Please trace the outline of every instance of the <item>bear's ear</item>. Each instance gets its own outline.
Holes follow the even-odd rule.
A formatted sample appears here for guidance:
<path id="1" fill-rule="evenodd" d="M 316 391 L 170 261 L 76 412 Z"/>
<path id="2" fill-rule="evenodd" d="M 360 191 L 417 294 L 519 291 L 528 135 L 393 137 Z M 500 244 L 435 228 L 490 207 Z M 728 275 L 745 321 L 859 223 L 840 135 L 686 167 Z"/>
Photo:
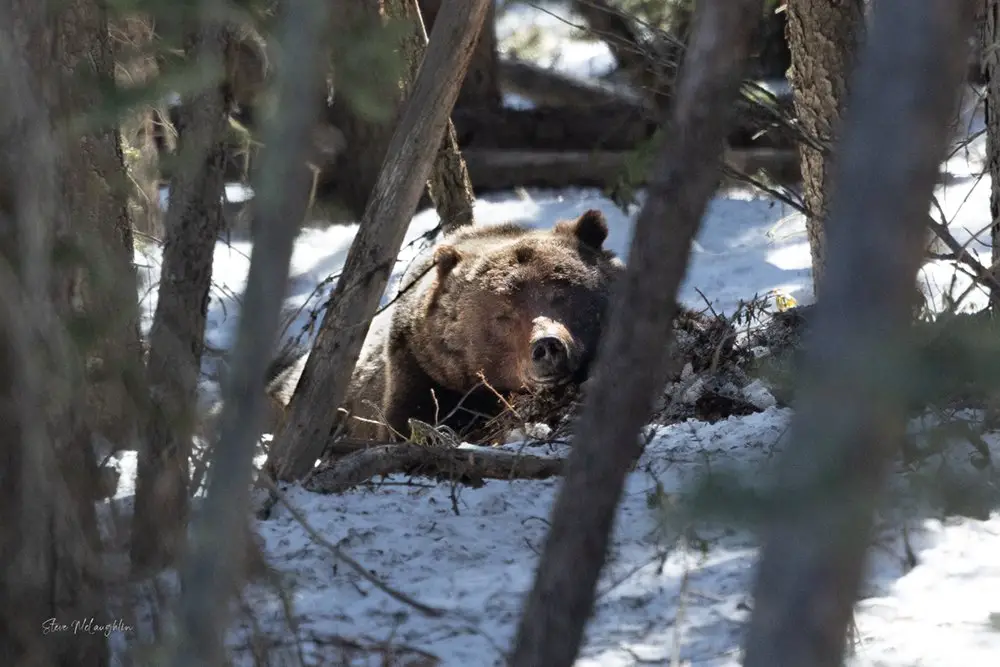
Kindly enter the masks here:
<path id="1" fill-rule="evenodd" d="M 454 246 L 448 245 L 441 245 L 436 248 L 434 254 L 434 260 L 437 267 L 438 277 L 443 278 L 448 276 L 461 259 L 461 254 Z"/>
<path id="2" fill-rule="evenodd" d="M 557 231 L 573 235 L 583 244 L 595 250 L 600 250 L 608 235 L 608 228 L 606 218 L 600 210 L 592 209 L 585 212 L 576 221 L 563 221 L 557 224 Z"/>

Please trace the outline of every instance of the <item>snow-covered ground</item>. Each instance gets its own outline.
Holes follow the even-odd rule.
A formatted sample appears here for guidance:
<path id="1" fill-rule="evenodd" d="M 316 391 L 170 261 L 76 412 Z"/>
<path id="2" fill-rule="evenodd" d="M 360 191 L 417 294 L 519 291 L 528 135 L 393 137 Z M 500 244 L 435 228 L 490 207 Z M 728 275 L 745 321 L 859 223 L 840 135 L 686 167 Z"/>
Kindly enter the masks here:
<path id="1" fill-rule="evenodd" d="M 415 647 L 454 667 L 500 664 L 513 636 L 523 595 L 530 586 L 559 480 L 491 482 L 479 490 L 391 478 L 376 488 L 323 497 L 292 487 L 287 495 L 315 531 L 353 556 L 386 584 L 446 613 L 431 619 L 372 587 L 342 565 L 280 504 L 269 521 L 256 523 L 271 564 L 281 573 L 307 664 L 330 663 L 334 636 Z M 598 600 L 578 665 L 736 665 L 757 549 L 750 531 L 718 525 L 679 526 L 670 499 L 708 472 L 731 471 L 745 481 L 766 479 L 774 449 L 779 448 L 791 411 L 772 407 L 761 413 L 711 424 L 693 421 L 659 428 L 628 482 L 619 510 L 611 556 L 600 583 Z M 921 503 L 886 504 L 871 557 L 864 599 L 857 607 L 858 640 L 852 665 L 995 665 L 1000 654 L 1000 514 L 983 521 L 963 518 L 936 519 Z M 689 306 L 704 306 L 703 293 L 717 311 L 732 312 L 740 300 L 779 289 L 803 303 L 811 301 L 810 262 L 803 220 L 782 204 L 735 189 L 713 198 L 694 247 L 681 298 Z M 635 210 L 626 215 L 593 189 L 488 197 L 475 203 L 478 225 L 514 220 L 545 227 L 594 207 L 606 213 L 611 230 L 607 245 L 627 258 Z M 306 229 L 296 241 L 287 310 L 303 309 L 288 332 L 294 336 L 325 291 L 317 288 L 341 268 L 357 226 Z M 963 242 L 988 223 L 990 179 L 981 179 L 983 139 L 945 165 L 949 178 L 937 193 L 953 233 Z M 218 244 L 215 256 L 215 284 L 206 337 L 213 348 L 229 348 L 249 262 L 249 243 Z M 522 5 L 501 18 L 500 31 L 505 38 L 529 24 L 553 40 L 546 48 L 571 54 L 558 62 L 543 52 L 539 59 L 586 78 L 607 65 L 609 57 L 603 45 L 571 40 L 562 20 Z M 248 588 L 257 630 L 233 629 L 234 645 L 250 634 L 289 638 L 284 606 L 272 590 Z M 947 262 L 929 262 L 921 272 L 931 295 L 960 294 L 968 283 Z M 437 224 L 437 215 L 429 210 L 413 218 L 394 280 L 419 248 L 422 235 Z M 149 318 L 154 307 L 157 251 L 146 249 L 136 260 L 150 267 L 141 290 Z M 116 502 L 127 507 L 133 491 L 134 455 L 128 452 L 116 463 L 124 470 Z M 906 498 L 918 479 L 897 469 L 888 499 Z M 985 244 L 972 243 L 969 249 L 988 262 L 988 236 Z M 917 566 L 906 566 L 906 543 L 916 555 Z M 987 443 L 1000 455 L 1000 436 L 987 436 Z M 974 292 L 969 305 L 983 305 L 983 295 Z"/>

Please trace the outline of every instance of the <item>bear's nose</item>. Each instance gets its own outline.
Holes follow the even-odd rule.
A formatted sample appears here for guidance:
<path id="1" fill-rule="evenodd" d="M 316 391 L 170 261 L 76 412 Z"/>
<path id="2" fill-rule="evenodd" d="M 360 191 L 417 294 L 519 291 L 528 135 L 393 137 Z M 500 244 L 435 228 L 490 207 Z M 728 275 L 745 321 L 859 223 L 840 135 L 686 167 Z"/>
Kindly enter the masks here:
<path id="1" fill-rule="evenodd" d="M 567 345 L 560 339 L 553 336 L 543 336 L 532 343 L 532 361 L 538 375 L 543 376 L 557 375 L 565 371 L 569 355 Z"/>

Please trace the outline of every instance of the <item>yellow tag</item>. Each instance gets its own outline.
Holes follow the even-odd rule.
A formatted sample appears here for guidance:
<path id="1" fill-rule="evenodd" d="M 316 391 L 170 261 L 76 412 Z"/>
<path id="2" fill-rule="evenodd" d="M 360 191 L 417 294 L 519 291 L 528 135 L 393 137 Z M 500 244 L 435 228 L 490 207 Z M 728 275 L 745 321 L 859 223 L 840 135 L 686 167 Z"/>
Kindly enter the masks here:
<path id="1" fill-rule="evenodd" d="M 776 306 L 780 313 L 797 306 L 797 302 L 792 296 L 780 291 L 774 291 L 774 298 Z"/>

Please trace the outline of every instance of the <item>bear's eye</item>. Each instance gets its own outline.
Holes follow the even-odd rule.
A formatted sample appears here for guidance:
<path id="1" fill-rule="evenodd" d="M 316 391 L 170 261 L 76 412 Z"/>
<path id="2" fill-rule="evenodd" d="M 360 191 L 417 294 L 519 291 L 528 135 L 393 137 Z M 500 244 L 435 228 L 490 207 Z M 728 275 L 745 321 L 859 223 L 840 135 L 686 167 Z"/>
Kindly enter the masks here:
<path id="1" fill-rule="evenodd" d="M 512 321 L 513 317 L 510 313 L 501 311 L 493 314 L 493 320 L 498 323 L 504 324 Z"/>

